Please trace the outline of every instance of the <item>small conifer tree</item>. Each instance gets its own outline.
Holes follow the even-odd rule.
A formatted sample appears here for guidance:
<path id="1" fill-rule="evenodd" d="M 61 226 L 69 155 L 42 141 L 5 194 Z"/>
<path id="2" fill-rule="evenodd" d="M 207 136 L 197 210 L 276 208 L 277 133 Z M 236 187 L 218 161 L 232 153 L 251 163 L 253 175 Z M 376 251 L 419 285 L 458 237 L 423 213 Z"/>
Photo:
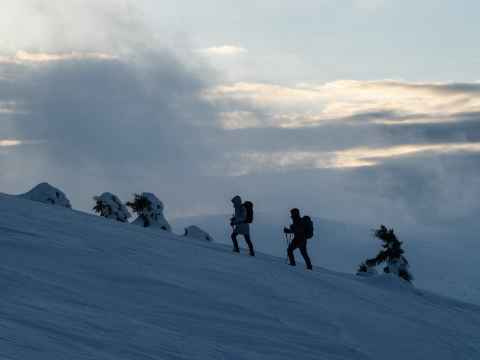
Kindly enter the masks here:
<path id="1" fill-rule="evenodd" d="M 151 210 L 151 204 L 149 200 L 144 196 L 140 194 L 134 194 L 134 200 L 130 202 L 130 201 L 126 203 L 127 206 L 131 208 L 133 212 L 137 214 L 139 218 L 143 219 L 143 226 L 147 228 L 150 224 L 149 218 L 147 215 Z"/>
<path id="2" fill-rule="evenodd" d="M 125 205 L 120 201 L 118 197 L 113 194 L 107 192 L 99 196 L 95 196 L 94 199 L 96 202 L 95 207 L 94 205 L 93 210 L 101 216 L 112 219 L 122 222 L 127 222 L 127 219 L 131 217 L 131 215 Z"/>
<path id="3" fill-rule="evenodd" d="M 402 248 L 402 242 L 399 241 L 396 236 L 393 229 L 388 229 L 382 224 L 379 229 L 375 230 L 374 235 L 383 242 L 382 247 L 383 249 L 379 252 L 375 258 L 369 259 L 362 263 L 357 271 L 358 274 L 372 273 L 374 268 L 384 262 L 386 263 L 386 267 L 383 269 L 385 273 L 392 273 L 397 275 L 403 279 L 409 282 L 413 281 L 413 277 L 409 271 L 409 265 L 407 259 L 403 256 L 404 252 Z"/>
<path id="4" fill-rule="evenodd" d="M 145 193 L 139 194 L 134 194 L 134 200 L 130 202 L 127 202 L 127 206 L 131 208 L 139 217 L 133 222 L 134 225 L 138 225 L 146 227 L 154 226 L 166 231 L 171 231 L 171 227 L 163 215 L 164 205 L 153 193 Z"/>

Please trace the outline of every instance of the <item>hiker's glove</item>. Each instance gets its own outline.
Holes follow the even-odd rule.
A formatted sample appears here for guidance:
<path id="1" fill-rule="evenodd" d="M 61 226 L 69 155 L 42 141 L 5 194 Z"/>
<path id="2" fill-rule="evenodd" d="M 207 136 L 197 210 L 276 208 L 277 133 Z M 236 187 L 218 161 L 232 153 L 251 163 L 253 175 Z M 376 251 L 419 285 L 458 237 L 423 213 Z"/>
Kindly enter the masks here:
<path id="1" fill-rule="evenodd" d="M 285 234 L 289 233 L 289 229 L 286 227 L 285 226 L 283 230 Z"/>

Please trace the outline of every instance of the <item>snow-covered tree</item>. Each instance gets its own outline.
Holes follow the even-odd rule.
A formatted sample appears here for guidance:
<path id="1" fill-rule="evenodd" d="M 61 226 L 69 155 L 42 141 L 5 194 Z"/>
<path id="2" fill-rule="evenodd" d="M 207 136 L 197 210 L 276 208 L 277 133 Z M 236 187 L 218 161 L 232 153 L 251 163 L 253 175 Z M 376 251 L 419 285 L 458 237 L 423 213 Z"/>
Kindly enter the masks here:
<path id="1" fill-rule="evenodd" d="M 207 241 L 213 241 L 213 239 L 208 233 L 197 226 L 193 225 L 186 228 L 185 229 L 184 237 L 188 237 Z"/>
<path id="2" fill-rule="evenodd" d="M 386 262 L 386 267 L 383 269 L 385 273 L 389 273 L 397 275 L 406 281 L 410 282 L 414 279 L 409 270 L 409 265 L 407 259 L 403 256 L 404 252 L 402 248 L 402 243 L 397 238 L 393 230 L 394 229 L 388 229 L 382 224 L 379 229 L 375 230 L 375 237 L 383 241 L 382 248 L 375 258 L 369 259 L 360 265 L 357 274 L 371 274 L 375 273 L 374 268 L 382 263 Z"/>
<path id="3" fill-rule="evenodd" d="M 64 193 L 59 189 L 45 182 L 39 184 L 32 189 L 26 193 L 19 195 L 19 197 L 35 201 L 53 205 L 71 208 L 71 204 L 69 200 Z"/>
<path id="4" fill-rule="evenodd" d="M 126 206 L 121 202 L 117 196 L 109 192 L 105 192 L 99 196 L 95 196 L 93 199 L 97 202 L 93 208 L 94 211 L 104 217 L 122 222 L 127 222 L 127 219 L 131 217 L 131 215 Z"/>
<path id="5" fill-rule="evenodd" d="M 147 227 L 157 227 L 166 231 L 171 231 L 171 226 L 163 215 L 164 205 L 153 193 L 134 194 L 134 200 L 125 204 L 128 206 L 139 216 L 131 224 Z"/>

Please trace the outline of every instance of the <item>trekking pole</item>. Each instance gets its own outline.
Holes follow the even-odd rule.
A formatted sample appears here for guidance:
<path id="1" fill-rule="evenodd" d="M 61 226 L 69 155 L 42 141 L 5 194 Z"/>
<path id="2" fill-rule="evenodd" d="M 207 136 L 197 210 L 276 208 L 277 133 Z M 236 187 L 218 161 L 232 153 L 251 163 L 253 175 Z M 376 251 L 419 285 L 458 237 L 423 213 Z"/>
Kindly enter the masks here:
<path id="1" fill-rule="evenodd" d="M 285 263 L 288 264 L 288 248 L 290 244 L 289 235 L 286 233 L 284 233 L 285 242 L 286 246 L 286 254 Z"/>

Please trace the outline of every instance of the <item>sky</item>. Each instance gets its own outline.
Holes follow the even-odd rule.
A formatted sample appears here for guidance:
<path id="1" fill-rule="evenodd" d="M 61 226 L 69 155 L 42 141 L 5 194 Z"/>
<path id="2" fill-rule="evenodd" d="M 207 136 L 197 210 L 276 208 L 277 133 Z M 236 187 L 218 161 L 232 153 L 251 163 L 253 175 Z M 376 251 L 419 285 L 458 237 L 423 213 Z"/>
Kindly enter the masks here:
<path id="1" fill-rule="evenodd" d="M 93 205 L 92 197 L 108 190 L 127 202 L 137 192 L 153 192 L 165 203 L 167 218 L 230 212 L 230 198 L 237 193 L 254 202 L 258 211 L 285 212 L 294 205 L 316 216 L 362 224 L 415 225 L 436 226 L 448 224 L 473 225 L 480 211 L 477 200 L 480 194 L 480 49 L 478 43 L 480 3 L 476 1 L 312 0 L 213 1 L 94 0 L 3 0 L 0 20 L 0 192 L 23 193 L 43 180 L 63 189 L 76 209 L 89 211 Z"/>

